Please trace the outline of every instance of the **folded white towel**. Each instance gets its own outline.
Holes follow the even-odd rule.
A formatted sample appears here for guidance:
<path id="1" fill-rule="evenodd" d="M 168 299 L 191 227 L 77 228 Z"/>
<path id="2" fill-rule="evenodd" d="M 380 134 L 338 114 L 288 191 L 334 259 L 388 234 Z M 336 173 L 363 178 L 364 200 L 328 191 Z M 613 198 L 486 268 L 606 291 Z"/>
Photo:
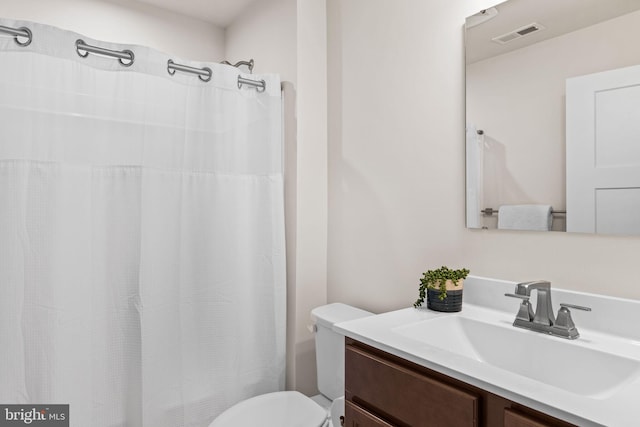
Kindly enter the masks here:
<path id="1" fill-rule="evenodd" d="M 521 230 L 547 231 L 551 230 L 553 218 L 552 215 L 552 207 L 549 205 L 504 205 L 499 207 L 498 218 L 498 229 Z"/>

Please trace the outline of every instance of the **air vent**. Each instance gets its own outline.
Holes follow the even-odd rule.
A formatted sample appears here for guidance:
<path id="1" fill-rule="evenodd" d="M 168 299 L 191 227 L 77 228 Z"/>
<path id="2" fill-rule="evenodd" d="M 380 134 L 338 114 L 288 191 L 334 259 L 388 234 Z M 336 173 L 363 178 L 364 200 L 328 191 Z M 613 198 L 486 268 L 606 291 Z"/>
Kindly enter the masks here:
<path id="1" fill-rule="evenodd" d="M 545 29 L 546 27 L 536 23 L 531 23 L 531 24 L 524 26 L 510 32 L 497 37 L 492 38 L 492 42 L 493 41 L 500 44 L 505 44 L 512 41 L 520 38 L 526 36 L 533 34 Z"/>

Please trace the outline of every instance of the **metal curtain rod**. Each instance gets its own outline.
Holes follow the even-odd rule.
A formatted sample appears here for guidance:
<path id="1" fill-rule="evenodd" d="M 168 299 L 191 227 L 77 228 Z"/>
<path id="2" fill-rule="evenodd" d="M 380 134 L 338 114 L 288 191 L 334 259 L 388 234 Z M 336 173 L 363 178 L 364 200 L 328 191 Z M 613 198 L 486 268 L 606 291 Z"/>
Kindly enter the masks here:
<path id="1" fill-rule="evenodd" d="M 117 58 L 121 65 L 128 67 L 132 65 L 136 59 L 133 51 L 127 49 L 119 51 L 86 44 L 82 39 L 78 39 L 75 44 L 76 50 L 79 56 L 86 58 L 91 53 L 109 57 Z M 178 71 L 195 74 L 204 82 L 210 81 L 212 77 L 212 71 L 209 67 L 197 68 L 175 63 L 173 60 L 169 59 L 167 63 L 167 70 L 170 75 L 174 75 L 176 71 Z M 32 42 L 33 36 L 32 32 L 27 27 L 13 28 L 0 25 L 0 33 L 8 34 L 13 36 L 16 43 L 21 46 L 27 46 Z M 265 80 L 255 80 L 244 78 L 238 74 L 237 85 L 240 90 L 244 84 L 257 88 L 258 92 L 263 92 L 266 88 L 266 84 Z M 251 72 L 255 62 L 252 58 L 250 61 L 240 61 L 232 66 L 238 67 L 246 64 Z M 232 65 L 228 61 L 223 61 L 224 64 Z M 22 42 L 19 37 L 28 39 Z"/>
<path id="2" fill-rule="evenodd" d="M 258 92 L 264 92 L 266 88 L 266 84 L 265 80 L 258 80 L 260 81 L 244 78 L 239 75 L 238 77 L 237 84 L 239 89 L 241 89 L 243 84 L 248 84 L 246 85 L 252 86 L 256 88 Z"/>
<path id="3" fill-rule="evenodd" d="M 174 75 L 176 71 L 180 71 L 188 73 L 197 74 L 200 80 L 207 82 L 211 80 L 212 75 L 212 71 L 209 67 L 197 68 L 188 66 L 175 63 L 173 60 L 169 59 L 167 65 L 167 70 L 170 75 Z"/>
<path id="4" fill-rule="evenodd" d="M 202 81 L 207 82 L 211 79 L 212 71 L 208 66 L 201 69 L 178 64 L 169 59 L 167 69 L 170 75 L 174 75 L 176 70 L 189 73 L 197 74 Z M 255 80 L 244 78 L 238 75 L 237 85 L 240 90 L 243 84 L 246 84 L 255 87 L 259 92 L 263 92 L 266 88 L 266 82 L 263 80 Z"/>
<path id="5" fill-rule="evenodd" d="M 134 53 L 130 50 L 115 51 L 86 44 L 83 40 L 79 39 L 76 42 L 76 50 L 81 57 L 87 57 L 89 52 L 111 57 L 118 58 L 119 62 L 124 66 L 128 66 L 132 65 L 135 59 Z M 212 79 L 212 70 L 208 67 L 198 68 L 176 63 L 170 58 L 167 62 L 167 71 L 170 75 L 174 75 L 176 71 L 184 72 L 198 75 L 199 79 L 206 83 Z M 263 79 L 258 81 L 244 78 L 239 75 L 237 83 L 239 89 L 245 84 L 255 87 L 259 92 L 263 92 L 266 88 L 266 83 Z M 238 64 L 242 63 L 253 66 L 253 59 L 249 62 L 241 61 Z M 80 53 L 80 50 L 85 51 L 85 54 Z M 128 60 L 128 63 L 123 62 L 123 60 Z"/>
<path id="6" fill-rule="evenodd" d="M 496 215 L 500 212 L 496 209 L 490 208 L 486 208 L 482 210 L 481 211 L 482 214 L 489 216 L 496 214 Z M 551 213 L 553 215 L 557 215 L 555 214 L 561 215 L 566 214 L 566 211 L 556 210 L 552 210 Z"/>
<path id="7" fill-rule="evenodd" d="M 17 29 L 9 27 L 4 26 L 0 26 L 0 32 L 12 35 L 14 36 L 14 40 L 18 45 L 23 46 L 27 46 L 31 43 L 32 39 L 32 32 L 28 28 L 24 27 L 17 28 Z M 22 37 L 27 38 L 27 42 L 21 42 L 17 37 Z"/>
<path id="8" fill-rule="evenodd" d="M 128 67 L 134 63 L 135 57 L 134 53 L 130 50 L 117 51 L 103 48 L 86 44 L 82 39 L 78 39 L 75 44 L 78 55 L 85 58 L 91 53 L 97 54 L 105 56 L 117 58 L 121 65 Z M 81 50 L 85 52 L 84 54 L 80 52 Z M 128 60 L 130 62 L 124 62 L 124 60 Z"/>
<path id="9" fill-rule="evenodd" d="M 255 60 L 251 59 L 248 61 L 239 61 L 234 64 L 232 64 L 228 61 L 224 60 L 225 61 L 221 61 L 221 64 L 224 64 L 232 66 L 237 68 L 244 65 L 248 67 L 250 72 L 252 73 L 254 65 L 254 61 Z"/>
<path id="10" fill-rule="evenodd" d="M 242 88 L 242 85 L 245 84 L 255 87 L 259 92 L 263 92 L 266 88 L 266 84 L 264 80 L 260 80 L 258 81 L 241 77 L 242 76 L 238 76 L 238 89 Z M 220 62 L 222 64 L 229 65 L 237 68 L 241 66 L 247 66 L 251 74 L 254 67 L 254 60 L 250 59 L 249 61 L 239 61 L 233 64 L 225 60 Z"/>

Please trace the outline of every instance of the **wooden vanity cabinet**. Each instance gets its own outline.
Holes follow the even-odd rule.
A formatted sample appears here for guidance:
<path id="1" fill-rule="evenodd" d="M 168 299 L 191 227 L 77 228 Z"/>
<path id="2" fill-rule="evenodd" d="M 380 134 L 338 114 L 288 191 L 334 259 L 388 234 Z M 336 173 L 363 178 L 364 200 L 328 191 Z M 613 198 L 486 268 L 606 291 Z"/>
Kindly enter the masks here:
<path id="1" fill-rule="evenodd" d="M 447 376 L 346 337 L 345 364 L 345 427 L 352 427 L 493 427 L 570 427 L 575 426 Z"/>

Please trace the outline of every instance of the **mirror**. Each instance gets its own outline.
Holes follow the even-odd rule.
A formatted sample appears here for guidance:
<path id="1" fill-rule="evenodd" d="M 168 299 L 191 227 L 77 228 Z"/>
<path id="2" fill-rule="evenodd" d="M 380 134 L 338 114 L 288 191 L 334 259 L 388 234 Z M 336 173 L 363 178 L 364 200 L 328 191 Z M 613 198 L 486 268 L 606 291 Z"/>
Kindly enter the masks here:
<path id="1" fill-rule="evenodd" d="M 640 0 L 509 0 L 467 18 L 465 28 L 466 44 L 466 215 L 468 228 L 568 231 L 609 234 L 640 235 L 640 64 Z"/>

